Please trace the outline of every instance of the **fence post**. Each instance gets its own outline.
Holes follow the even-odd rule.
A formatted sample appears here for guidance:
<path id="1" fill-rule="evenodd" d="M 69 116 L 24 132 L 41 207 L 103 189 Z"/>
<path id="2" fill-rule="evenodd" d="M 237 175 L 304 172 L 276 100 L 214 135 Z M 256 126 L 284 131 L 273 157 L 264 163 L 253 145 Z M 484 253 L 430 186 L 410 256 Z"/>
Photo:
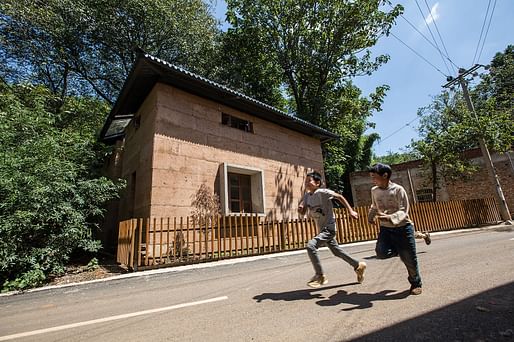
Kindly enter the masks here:
<path id="1" fill-rule="evenodd" d="M 133 220 L 137 223 L 133 232 L 133 239 L 132 237 L 133 242 L 132 247 L 133 245 L 132 256 L 133 254 L 132 261 L 132 265 L 128 265 L 134 270 L 132 271 L 137 271 L 139 266 L 138 263 L 140 259 L 140 230 L 141 232 L 140 220 L 136 219 L 137 220 Z"/>

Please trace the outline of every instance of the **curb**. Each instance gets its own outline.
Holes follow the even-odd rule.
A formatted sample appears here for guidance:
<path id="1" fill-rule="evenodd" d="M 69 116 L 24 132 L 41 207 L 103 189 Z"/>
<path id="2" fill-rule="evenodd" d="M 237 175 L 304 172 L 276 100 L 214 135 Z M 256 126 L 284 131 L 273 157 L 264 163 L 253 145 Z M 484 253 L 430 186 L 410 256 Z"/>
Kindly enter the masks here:
<path id="1" fill-rule="evenodd" d="M 166 267 L 143 271 L 123 274 L 104 278 L 72 283 L 55 285 L 50 285 L 31 289 L 24 291 L 13 291 L 4 293 L 0 293 L 0 298 L 19 294 L 30 293 L 77 286 L 130 278 L 141 277 L 159 274 L 168 273 L 181 272 L 191 270 L 216 267 L 226 265 L 230 265 L 258 260 L 295 255 L 306 253 L 304 249 L 300 250 L 284 252 L 278 253 L 223 260 L 183 266 L 170 267 Z M 431 236 L 439 236 L 460 233 L 501 228 L 512 225 L 512 223 L 505 223 L 495 225 L 480 227 L 438 232 L 431 232 Z M 346 244 L 343 245 L 348 247 L 372 244 L 376 243 L 376 240 L 365 241 Z M 328 250 L 327 246 L 319 249 L 322 250 Z"/>

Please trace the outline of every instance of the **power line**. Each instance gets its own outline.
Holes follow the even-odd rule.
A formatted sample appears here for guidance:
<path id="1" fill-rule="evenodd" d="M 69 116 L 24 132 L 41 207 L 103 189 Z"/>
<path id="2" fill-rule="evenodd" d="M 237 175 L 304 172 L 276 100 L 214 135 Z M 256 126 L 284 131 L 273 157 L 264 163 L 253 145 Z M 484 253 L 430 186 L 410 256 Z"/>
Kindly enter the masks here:
<path id="1" fill-rule="evenodd" d="M 446 54 L 446 56 L 449 56 L 449 54 L 444 43 L 444 41 L 440 32 L 438 28 L 438 26 L 435 19 L 432 15 L 432 12 L 427 2 L 427 0 L 424 0 L 425 3 L 427 8 L 430 12 L 429 12 L 437 32 L 440 40 L 442 44 L 444 50 Z M 455 69 L 452 65 L 452 70 L 454 73 L 455 75 Z M 448 59 L 450 60 L 449 57 Z"/>
<path id="2" fill-rule="evenodd" d="M 426 26 L 436 46 L 437 50 L 439 53 L 447 69 L 448 73 L 448 74 L 452 74 L 441 51 L 438 45 L 437 41 L 434 36 L 431 29 L 427 22 L 424 14 L 418 2 L 418 0 L 415 0 L 417 6 L 423 19 Z"/>
<path id="3" fill-rule="evenodd" d="M 476 58 L 479 48 L 482 38 L 482 37 L 487 20 L 491 3 L 491 0 L 489 0 L 488 3 L 486 11 L 480 33 L 479 40 L 478 40 L 474 56 L 472 61 L 472 65 L 474 65 L 476 60 Z"/>
<path id="4" fill-rule="evenodd" d="M 385 141 L 386 140 L 399 132 L 410 125 L 410 124 L 419 119 L 419 116 L 417 116 L 417 117 L 410 121 L 406 124 L 401 127 L 386 137 L 382 139 L 380 139 L 379 144 Z"/>
<path id="5" fill-rule="evenodd" d="M 438 68 L 424 57 L 408 45 L 395 35 L 391 32 L 390 35 L 397 39 L 397 40 L 403 44 L 414 53 L 421 58 L 427 63 L 440 73 L 446 78 L 448 76 L 445 74 Z"/>
<path id="6" fill-rule="evenodd" d="M 402 15 L 400 15 L 416 32 L 428 42 L 431 46 L 437 50 L 439 50 L 437 46 L 431 41 L 411 22 L 404 16 Z M 449 55 L 444 55 L 444 56 L 453 66 L 458 68 L 458 66 L 447 56 Z M 392 8 L 393 8 L 392 5 L 388 5 Z"/>
<path id="7" fill-rule="evenodd" d="M 496 0 L 495 0 L 493 6 L 493 10 L 492 8 L 491 14 L 489 18 L 489 21 L 482 45 L 479 55 L 477 59 L 477 63 L 479 61 L 485 44 L 489 30 L 492 20 L 492 19 L 494 12 L 496 4 Z"/>

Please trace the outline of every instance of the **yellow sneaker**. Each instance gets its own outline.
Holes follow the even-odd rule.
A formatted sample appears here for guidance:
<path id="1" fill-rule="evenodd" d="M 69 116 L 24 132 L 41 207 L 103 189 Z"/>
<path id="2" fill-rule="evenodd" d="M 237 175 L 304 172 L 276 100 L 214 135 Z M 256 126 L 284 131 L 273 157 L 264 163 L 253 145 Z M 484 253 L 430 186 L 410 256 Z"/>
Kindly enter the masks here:
<path id="1" fill-rule="evenodd" d="M 318 288 L 322 285 L 324 285 L 328 283 L 328 280 L 326 276 L 324 275 L 316 275 L 306 284 L 309 286 L 313 288 Z"/>
<path id="2" fill-rule="evenodd" d="M 364 273 L 367 266 L 368 265 L 364 262 L 359 262 L 358 266 L 354 269 L 356 274 L 357 274 L 357 281 L 358 283 L 362 283 L 364 279 Z"/>

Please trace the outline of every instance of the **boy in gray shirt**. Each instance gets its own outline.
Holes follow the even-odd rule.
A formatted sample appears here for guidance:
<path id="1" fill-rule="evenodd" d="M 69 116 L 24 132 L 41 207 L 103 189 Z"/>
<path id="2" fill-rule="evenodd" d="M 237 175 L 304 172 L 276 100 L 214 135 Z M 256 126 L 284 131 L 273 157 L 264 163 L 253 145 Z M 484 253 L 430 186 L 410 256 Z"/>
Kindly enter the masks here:
<path id="1" fill-rule="evenodd" d="M 307 247 L 307 251 L 315 271 L 315 276 L 308 282 L 308 286 L 316 288 L 329 282 L 323 272 L 317 250 L 326 244 L 333 254 L 342 259 L 351 265 L 356 273 L 358 282 L 362 283 L 366 267 L 366 263 L 355 259 L 349 256 L 338 244 L 335 238 L 336 233 L 335 221 L 333 211 L 332 198 L 337 200 L 347 208 L 352 218 L 357 219 L 359 215 L 352 208 L 343 196 L 329 189 L 321 188 L 322 180 L 321 174 L 317 172 L 312 172 L 307 174 L 305 182 L 306 192 L 298 207 L 299 214 L 303 215 L 307 212 L 310 217 L 315 219 L 317 227 L 319 231 L 318 235 L 308 242 Z"/>

